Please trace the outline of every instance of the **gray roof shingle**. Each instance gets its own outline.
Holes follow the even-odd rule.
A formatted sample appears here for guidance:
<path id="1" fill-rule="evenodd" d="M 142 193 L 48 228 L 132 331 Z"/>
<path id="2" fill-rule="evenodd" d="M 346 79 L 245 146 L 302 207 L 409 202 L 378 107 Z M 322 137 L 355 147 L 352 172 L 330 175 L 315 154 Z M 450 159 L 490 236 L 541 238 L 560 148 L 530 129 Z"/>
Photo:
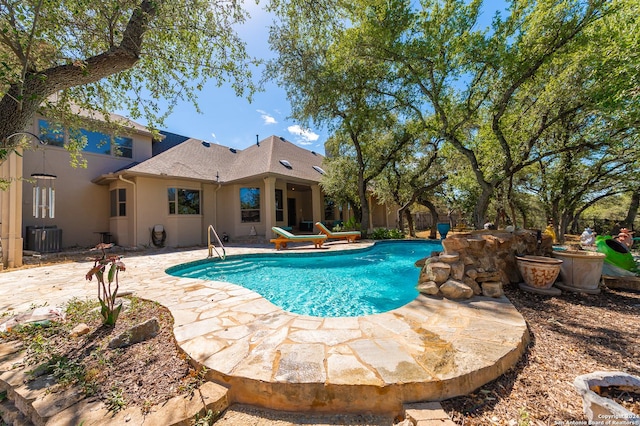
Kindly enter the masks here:
<path id="1" fill-rule="evenodd" d="M 225 183 L 272 175 L 306 181 L 319 182 L 322 176 L 313 166 L 321 167 L 324 159 L 322 155 L 305 149 L 276 136 L 270 136 L 259 143 L 234 153 L 230 148 L 196 139 L 189 139 L 147 160 L 128 169 L 127 174 L 136 174 L 153 175 L 209 181 L 219 181 Z M 279 160 L 287 160 L 292 168 L 285 167 Z"/>

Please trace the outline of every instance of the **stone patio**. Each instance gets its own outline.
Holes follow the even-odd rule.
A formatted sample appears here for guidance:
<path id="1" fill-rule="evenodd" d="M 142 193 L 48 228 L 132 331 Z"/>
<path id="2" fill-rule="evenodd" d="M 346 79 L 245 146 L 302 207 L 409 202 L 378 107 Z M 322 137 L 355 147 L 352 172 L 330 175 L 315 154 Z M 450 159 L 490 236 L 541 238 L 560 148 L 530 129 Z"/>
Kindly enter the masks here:
<path id="1" fill-rule="evenodd" d="M 515 364 L 525 350 L 529 337 L 525 321 L 506 298 L 477 297 L 463 302 L 421 295 L 409 304 L 387 313 L 354 318 L 323 318 L 303 316 L 285 312 L 250 290 L 228 283 L 170 276 L 164 272 L 167 267 L 207 257 L 206 248 L 189 251 L 153 253 L 125 258 L 127 269 L 121 276 L 121 291 L 130 291 L 139 297 L 154 300 L 169 308 L 175 319 L 174 333 L 179 345 L 194 361 L 208 368 L 207 379 L 228 387 L 228 402 L 250 404 L 281 410 L 299 411 L 400 413 L 405 403 L 440 400 L 467 393 L 498 377 Z M 84 281 L 89 262 L 77 262 L 0 273 L 0 311 L 24 312 L 33 304 L 61 305 L 73 297 L 95 297 L 95 283 Z M 228 255 L 262 252 L 276 253 L 272 247 L 227 247 Z M 340 243 L 328 245 L 328 251 L 363 248 L 370 243 Z M 302 246 L 278 254 L 313 249 Z"/>

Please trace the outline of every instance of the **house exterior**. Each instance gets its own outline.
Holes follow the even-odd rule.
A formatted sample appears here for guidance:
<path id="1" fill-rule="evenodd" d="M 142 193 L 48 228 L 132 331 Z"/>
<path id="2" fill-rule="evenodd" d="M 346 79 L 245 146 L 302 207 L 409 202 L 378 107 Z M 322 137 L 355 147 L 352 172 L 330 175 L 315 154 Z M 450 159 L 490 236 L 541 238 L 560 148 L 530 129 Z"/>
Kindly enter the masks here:
<path id="1" fill-rule="evenodd" d="M 33 181 L 14 182 L 9 190 L 2 193 L 2 240 L 4 265 L 17 266 L 21 264 L 22 248 L 32 250 L 44 238 L 41 233 L 60 239 L 54 248 L 91 247 L 101 241 L 110 241 L 126 247 L 161 245 L 172 247 L 207 245 L 209 224 L 222 236 L 226 235 L 231 242 L 246 240 L 263 241 L 272 238 L 271 226 L 291 227 L 294 231 L 316 233 L 313 224 L 318 221 L 348 220 L 348 206 L 336 206 L 323 193 L 319 184 L 324 172 L 322 168 L 324 156 L 302 148 L 280 137 L 270 136 L 243 150 L 239 150 L 167 132 L 167 148 L 162 147 L 163 141 L 154 141 L 149 130 L 127 119 L 127 130 L 117 137 L 109 132 L 84 132 L 89 142 L 82 155 L 87 161 L 87 168 L 71 168 L 68 154 L 63 146 L 68 137 L 68 131 L 51 132 L 53 125 L 42 117 L 37 117 L 30 132 L 49 142 L 2 165 L 0 172 L 28 177 L 35 173 L 55 174 L 55 210 L 52 215 L 47 211 L 34 217 Z M 371 227 L 395 225 L 395 210 L 372 202 Z M 161 242 L 153 238 L 153 229 L 165 231 Z M 16 226 L 18 216 L 22 223 Z"/>

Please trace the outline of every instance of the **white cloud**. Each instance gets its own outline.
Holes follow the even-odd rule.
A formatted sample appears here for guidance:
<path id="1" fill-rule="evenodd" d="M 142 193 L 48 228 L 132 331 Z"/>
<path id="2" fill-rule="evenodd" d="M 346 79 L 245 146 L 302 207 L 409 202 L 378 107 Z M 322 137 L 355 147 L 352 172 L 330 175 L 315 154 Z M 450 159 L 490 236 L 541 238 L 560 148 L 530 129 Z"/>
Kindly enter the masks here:
<path id="1" fill-rule="evenodd" d="M 261 118 L 262 118 L 265 125 L 277 124 L 277 123 L 276 119 L 265 111 L 261 110 L 257 110 L 257 112 L 261 114 Z"/>
<path id="2" fill-rule="evenodd" d="M 297 136 L 296 140 L 299 144 L 304 146 L 307 145 L 311 145 L 315 141 L 319 139 L 319 135 L 307 129 L 303 129 L 300 125 L 293 125 L 286 128 L 290 133 Z"/>

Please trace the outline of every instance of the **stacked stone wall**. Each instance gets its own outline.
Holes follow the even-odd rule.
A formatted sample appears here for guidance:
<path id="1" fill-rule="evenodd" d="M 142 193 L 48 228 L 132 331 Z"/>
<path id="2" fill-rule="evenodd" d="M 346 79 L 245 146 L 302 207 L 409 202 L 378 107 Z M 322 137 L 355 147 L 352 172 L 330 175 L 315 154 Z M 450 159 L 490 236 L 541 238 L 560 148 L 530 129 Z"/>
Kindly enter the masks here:
<path id="1" fill-rule="evenodd" d="M 417 289 L 424 294 L 439 295 L 454 299 L 463 299 L 479 295 L 500 298 L 503 294 L 503 286 L 522 281 L 516 262 L 516 256 L 532 255 L 543 256 L 552 256 L 552 237 L 532 230 L 519 230 L 514 232 L 487 230 L 464 233 L 450 233 L 442 242 L 444 251 L 440 253 L 433 253 L 431 257 L 424 259 Z"/>

